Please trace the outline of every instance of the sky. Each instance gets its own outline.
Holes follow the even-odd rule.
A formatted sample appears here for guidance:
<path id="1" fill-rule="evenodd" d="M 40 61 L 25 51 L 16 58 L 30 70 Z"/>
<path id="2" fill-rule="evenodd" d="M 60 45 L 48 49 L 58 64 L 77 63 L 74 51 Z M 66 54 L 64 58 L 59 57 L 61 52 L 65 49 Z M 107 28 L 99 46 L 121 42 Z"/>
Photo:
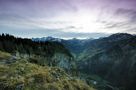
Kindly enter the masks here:
<path id="1" fill-rule="evenodd" d="M 107 36 L 114 33 L 125 33 L 136 34 L 136 0 L 0 0 L 0 33 L 8 33 L 16 36 L 23 37 L 31 38 L 34 37 L 44 37 L 49 36 L 61 38 L 95 38 Z"/>

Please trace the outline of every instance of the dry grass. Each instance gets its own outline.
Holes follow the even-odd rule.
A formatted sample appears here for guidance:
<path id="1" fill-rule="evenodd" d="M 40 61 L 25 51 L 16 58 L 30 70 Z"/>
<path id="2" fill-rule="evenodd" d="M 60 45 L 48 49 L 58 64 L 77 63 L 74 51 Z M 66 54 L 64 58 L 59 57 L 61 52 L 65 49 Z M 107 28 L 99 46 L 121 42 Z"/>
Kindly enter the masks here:
<path id="1" fill-rule="evenodd" d="M 23 88 L 23 90 L 95 90 L 89 86 L 84 82 L 80 80 L 76 79 L 73 78 L 66 73 L 65 72 L 64 70 L 56 67 L 40 66 L 39 65 L 30 63 L 25 60 L 19 60 L 21 61 L 17 61 L 17 62 L 10 65 L 0 65 L 0 88 L 2 88 L 2 90 L 14 90 L 18 88 Z"/>
<path id="2" fill-rule="evenodd" d="M 11 58 L 11 54 L 4 52 L 0 51 L 0 59 L 8 59 L 10 56 Z"/>

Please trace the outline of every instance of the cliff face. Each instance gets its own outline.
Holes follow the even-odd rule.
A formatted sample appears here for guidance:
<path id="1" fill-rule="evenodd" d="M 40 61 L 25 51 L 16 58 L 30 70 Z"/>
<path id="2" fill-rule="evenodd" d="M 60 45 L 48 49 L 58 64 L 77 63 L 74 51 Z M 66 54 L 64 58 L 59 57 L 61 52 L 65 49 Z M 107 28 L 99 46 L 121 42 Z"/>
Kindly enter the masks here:
<path id="1" fill-rule="evenodd" d="M 74 58 L 72 57 L 70 57 L 64 54 L 58 53 L 54 54 L 54 55 L 52 59 L 54 62 L 55 66 L 56 66 L 69 70 L 73 68 L 74 68 L 75 64 Z"/>

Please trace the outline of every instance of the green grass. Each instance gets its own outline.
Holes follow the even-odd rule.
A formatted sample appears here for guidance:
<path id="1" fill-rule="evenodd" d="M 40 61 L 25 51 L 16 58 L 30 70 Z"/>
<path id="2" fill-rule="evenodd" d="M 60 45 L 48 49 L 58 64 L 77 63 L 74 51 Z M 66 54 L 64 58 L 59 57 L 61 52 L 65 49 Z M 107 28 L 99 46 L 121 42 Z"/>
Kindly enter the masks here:
<path id="1" fill-rule="evenodd" d="M 7 59 L 12 56 L 10 55 L 12 54 L 4 52 L 0 51 L 0 59 Z"/>
<path id="2" fill-rule="evenodd" d="M 29 63 L 28 61 L 24 60 L 19 60 L 9 65 L 0 65 L 0 88 L 3 90 L 23 90 L 21 89 L 26 90 L 95 90 L 89 86 L 84 82 L 78 79 L 75 79 L 68 75 L 63 69 L 55 67 L 42 66 L 35 64 Z"/>

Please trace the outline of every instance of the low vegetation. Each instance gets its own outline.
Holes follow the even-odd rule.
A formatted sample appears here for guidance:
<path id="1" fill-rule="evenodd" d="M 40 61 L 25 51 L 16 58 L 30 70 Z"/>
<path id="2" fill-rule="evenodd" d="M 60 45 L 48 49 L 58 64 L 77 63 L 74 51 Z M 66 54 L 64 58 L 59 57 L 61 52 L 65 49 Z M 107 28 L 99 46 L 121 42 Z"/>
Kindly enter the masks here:
<path id="1" fill-rule="evenodd" d="M 11 54 L 4 52 L 0 51 L 0 59 L 6 59 L 11 57 Z"/>
<path id="2" fill-rule="evenodd" d="M 4 65 L 0 64 L 0 89 L 3 90 L 95 90 L 89 86 L 84 82 L 78 79 L 76 79 L 68 75 L 63 69 L 55 67 L 42 66 L 35 64 L 29 63 L 28 61 L 24 60 L 17 60 L 16 62 L 9 65 L 10 64 Z"/>

